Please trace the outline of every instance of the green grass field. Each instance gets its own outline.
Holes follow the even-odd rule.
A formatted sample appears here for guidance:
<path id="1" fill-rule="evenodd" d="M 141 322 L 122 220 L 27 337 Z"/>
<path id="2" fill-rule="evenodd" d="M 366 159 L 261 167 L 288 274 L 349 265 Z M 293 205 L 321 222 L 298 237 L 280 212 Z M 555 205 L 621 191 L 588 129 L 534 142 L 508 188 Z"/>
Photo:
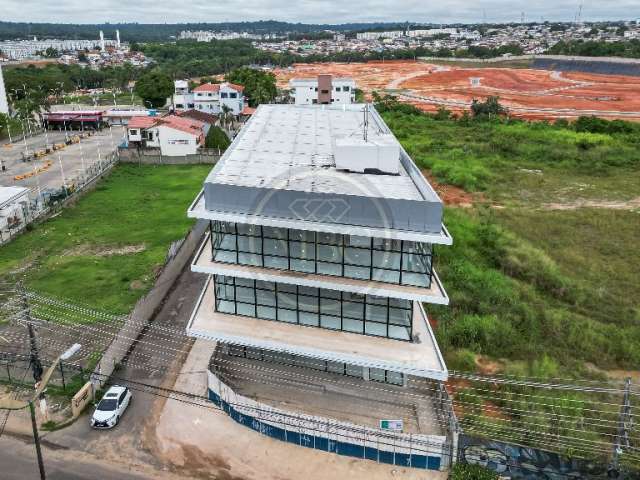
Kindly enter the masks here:
<path id="1" fill-rule="evenodd" d="M 556 365 L 569 366 L 576 375 L 587 374 L 587 363 L 603 368 L 640 369 L 640 283 L 638 279 L 640 223 L 640 209 L 624 205 L 640 197 L 640 138 L 635 130 L 625 133 L 592 133 L 565 126 L 540 123 L 441 119 L 393 107 L 382 115 L 418 165 L 432 172 L 437 180 L 475 193 L 476 202 L 473 208 L 448 207 L 444 219 L 454 238 L 454 246 L 436 248 L 436 267 L 451 298 L 451 306 L 429 308 L 439 323 L 438 336 L 451 368 L 474 369 L 473 359 L 481 353 L 523 373 L 531 375 L 544 355 Z M 584 201 L 592 208 L 580 208 Z M 606 208 L 613 201 L 618 208 Z"/>
<path id="2" fill-rule="evenodd" d="M 139 298 L 149 290 L 154 282 L 155 271 L 162 265 L 171 242 L 178 240 L 187 233 L 193 222 L 186 215 L 186 210 L 195 197 L 211 167 L 207 165 L 172 166 L 152 166 L 120 165 L 91 192 L 79 200 L 75 206 L 64 209 L 60 215 L 36 226 L 7 245 L 0 248 L 0 276 L 23 278 L 26 286 L 43 294 L 66 298 L 114 313 L 127 313 Z"/>

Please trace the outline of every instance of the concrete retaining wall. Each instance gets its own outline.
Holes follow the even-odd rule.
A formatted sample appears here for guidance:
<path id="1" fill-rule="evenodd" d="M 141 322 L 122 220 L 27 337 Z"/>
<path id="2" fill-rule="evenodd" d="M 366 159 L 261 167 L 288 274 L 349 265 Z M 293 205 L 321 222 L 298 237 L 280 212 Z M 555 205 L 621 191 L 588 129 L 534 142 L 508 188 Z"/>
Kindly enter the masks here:
<path id="1" fill-rule="evenodd" d="M 198 221 L 176 251 L 173 257 L 169 257 L 157 279 L 155 285 L 147 295 L 139 300 L 123 325 L 103 354 L 91 377 L 91 382 L 97 387 L 102 387 L 117 366 L 127 355 L 144 329 L 153 318 L 162 305 L 164 300 L 178 277 L 190 260 L 201 241 L 208 225 L 208 222 Z"/>
<path id="2" fill-rule="evenodd" d="M 124 163 L 153 164 L 153 165 L 172 164 L 215 164 L 220 158 L 223 152 L 216 150 L 209 149 L 196 154 L 179 156 L 162 156 L 159 149 L 149 149 L 119 148 L 120 161 Z"/>
<path id="3" fill-rule="evenodd" d="M 342 422 L 336 420 L 284 411 L 245 397 L 236 393 L 209 370 L 208 375 L 208 398 L 235 421 L 262 434 L 283 441 L 304 447 L 317 449 L 342 455 L 406 467 L 439 470 L 446 468 L 449 464 L 449 449 L 445 436 L 398 433 Z"/>

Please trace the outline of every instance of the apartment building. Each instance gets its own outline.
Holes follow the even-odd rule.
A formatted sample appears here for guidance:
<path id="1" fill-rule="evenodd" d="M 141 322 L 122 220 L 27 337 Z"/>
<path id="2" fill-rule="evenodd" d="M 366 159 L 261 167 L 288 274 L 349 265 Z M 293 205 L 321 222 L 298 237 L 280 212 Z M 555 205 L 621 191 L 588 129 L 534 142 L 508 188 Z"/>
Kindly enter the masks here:
<path id="1" fill-rule="evenodd" d="M 320 75 L 316 78 L 294 78 L 289 81 L 289 86 L 292 91 L 292 96 L 296 105 L 329 104 L 333 103 L 342 104 L 350 104 L 355 102 L 355 95 L 356 83 L 352 78 L 344 77 L 335 77 L 328 75 Z"/>
<path id="2" fill-rule="evenodd" d="M 233 115 L 240 115 L 246 104 L 244 96 L 244 86 L 234 84 L 227 82 L 219 83 L 206 83 L 196 87 L 191 90 L 187 80 L 177 80 L 174 85 L 174 94 L 171 102 L 177 112 L 194 109 L 209 114 L 217 115 L 223 112 L 225 105 Z"/>
<path id="3" fill-rule="evenodd" d="M 203 189 L 189 209 L 188 216 L 208 222 L 209 233 L 195 257 L 192 270 L 209 276 L 187 327 L 188 335 L 213 342 L 214 348 L 209 364 L 208 397 L 238 422 L 261 433 L 305 447 L 415 468 L 444 469 L 451 460 L 453 411 L 446 406 L 443 382 L 449 376 L 423 304 L 448 304 L 449 299 L 433 267 L 434 246 L 453 243 L 443 224 L 443 203 L 372 106 L 334 105 L 261 105 L 208 176 Z"/>

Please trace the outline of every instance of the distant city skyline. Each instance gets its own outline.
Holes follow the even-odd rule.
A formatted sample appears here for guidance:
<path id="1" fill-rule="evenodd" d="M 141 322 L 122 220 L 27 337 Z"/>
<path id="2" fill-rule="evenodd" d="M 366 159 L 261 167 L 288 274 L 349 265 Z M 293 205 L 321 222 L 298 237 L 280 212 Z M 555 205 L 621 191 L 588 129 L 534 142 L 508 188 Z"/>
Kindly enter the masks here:
<path id="1" fill-rule="evenodd" d="M 527 21 L 573 21 L 582 2 L 582 21 L 629 20 L 640 18 L 640 0 L 618 0 L 614 2 L 604 2 L 572 0 L 543 0 L 536 2 L 524 0 L 483 0 L 472 2 L 465 0 L 450 0 L 427 6 L 425 0 L 398 0 L 391 2 L 384 0 L 352 0 L 348 2 L 332 0 L 300 0 L 295 2 L 279 0 L 232 0 L 216 4 L 208 0 L 183 0 L 176 9 L 176 3 L 153 0 L 143 0 L 123 6 L 122 2 L 103 0 L 90 6 L 83 0 L 61 0 L 57 2 L 34 0 L 27 2 L 19 0 L 3 0 L 3 20 L 17 22 L 73 23 L 133 22 L 146 23 L 231 22 L 269 20 L 309 23 L 334 24 L 356 22 L 389 22 L 402 21 L 444 23 L 507 22 L 519 22 L 523 12 Z"/>

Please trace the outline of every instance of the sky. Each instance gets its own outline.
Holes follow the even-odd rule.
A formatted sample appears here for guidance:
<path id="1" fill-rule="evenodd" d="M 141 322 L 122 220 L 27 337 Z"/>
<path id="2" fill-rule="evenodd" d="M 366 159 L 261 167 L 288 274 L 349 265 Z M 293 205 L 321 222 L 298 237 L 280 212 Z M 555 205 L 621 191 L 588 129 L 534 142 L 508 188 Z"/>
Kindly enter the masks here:
<path id="1" fill-rule="evenodd" d="M 582 0 L 339 0 L 228 0 L 221 2 L 214 0 L 138 0 L 127 2 L 111 0 L 0 0 L 0 20 L 13 21 L 68 23 L 138 22 L 143 23 L 218 22 L 231 21 L 277 20 L 308 23 L 387 22 L 402 21 L 444 23 L 462 22 L 467 23 L 482 22 L 484 17 L 488 22 L 505 22 L 520 21 L 522 11 L 527 21 L 573 21 Z M 640 0 L 584 0 L 581 18 L 585 21 L 631 19 L 640 18 Z"/>

